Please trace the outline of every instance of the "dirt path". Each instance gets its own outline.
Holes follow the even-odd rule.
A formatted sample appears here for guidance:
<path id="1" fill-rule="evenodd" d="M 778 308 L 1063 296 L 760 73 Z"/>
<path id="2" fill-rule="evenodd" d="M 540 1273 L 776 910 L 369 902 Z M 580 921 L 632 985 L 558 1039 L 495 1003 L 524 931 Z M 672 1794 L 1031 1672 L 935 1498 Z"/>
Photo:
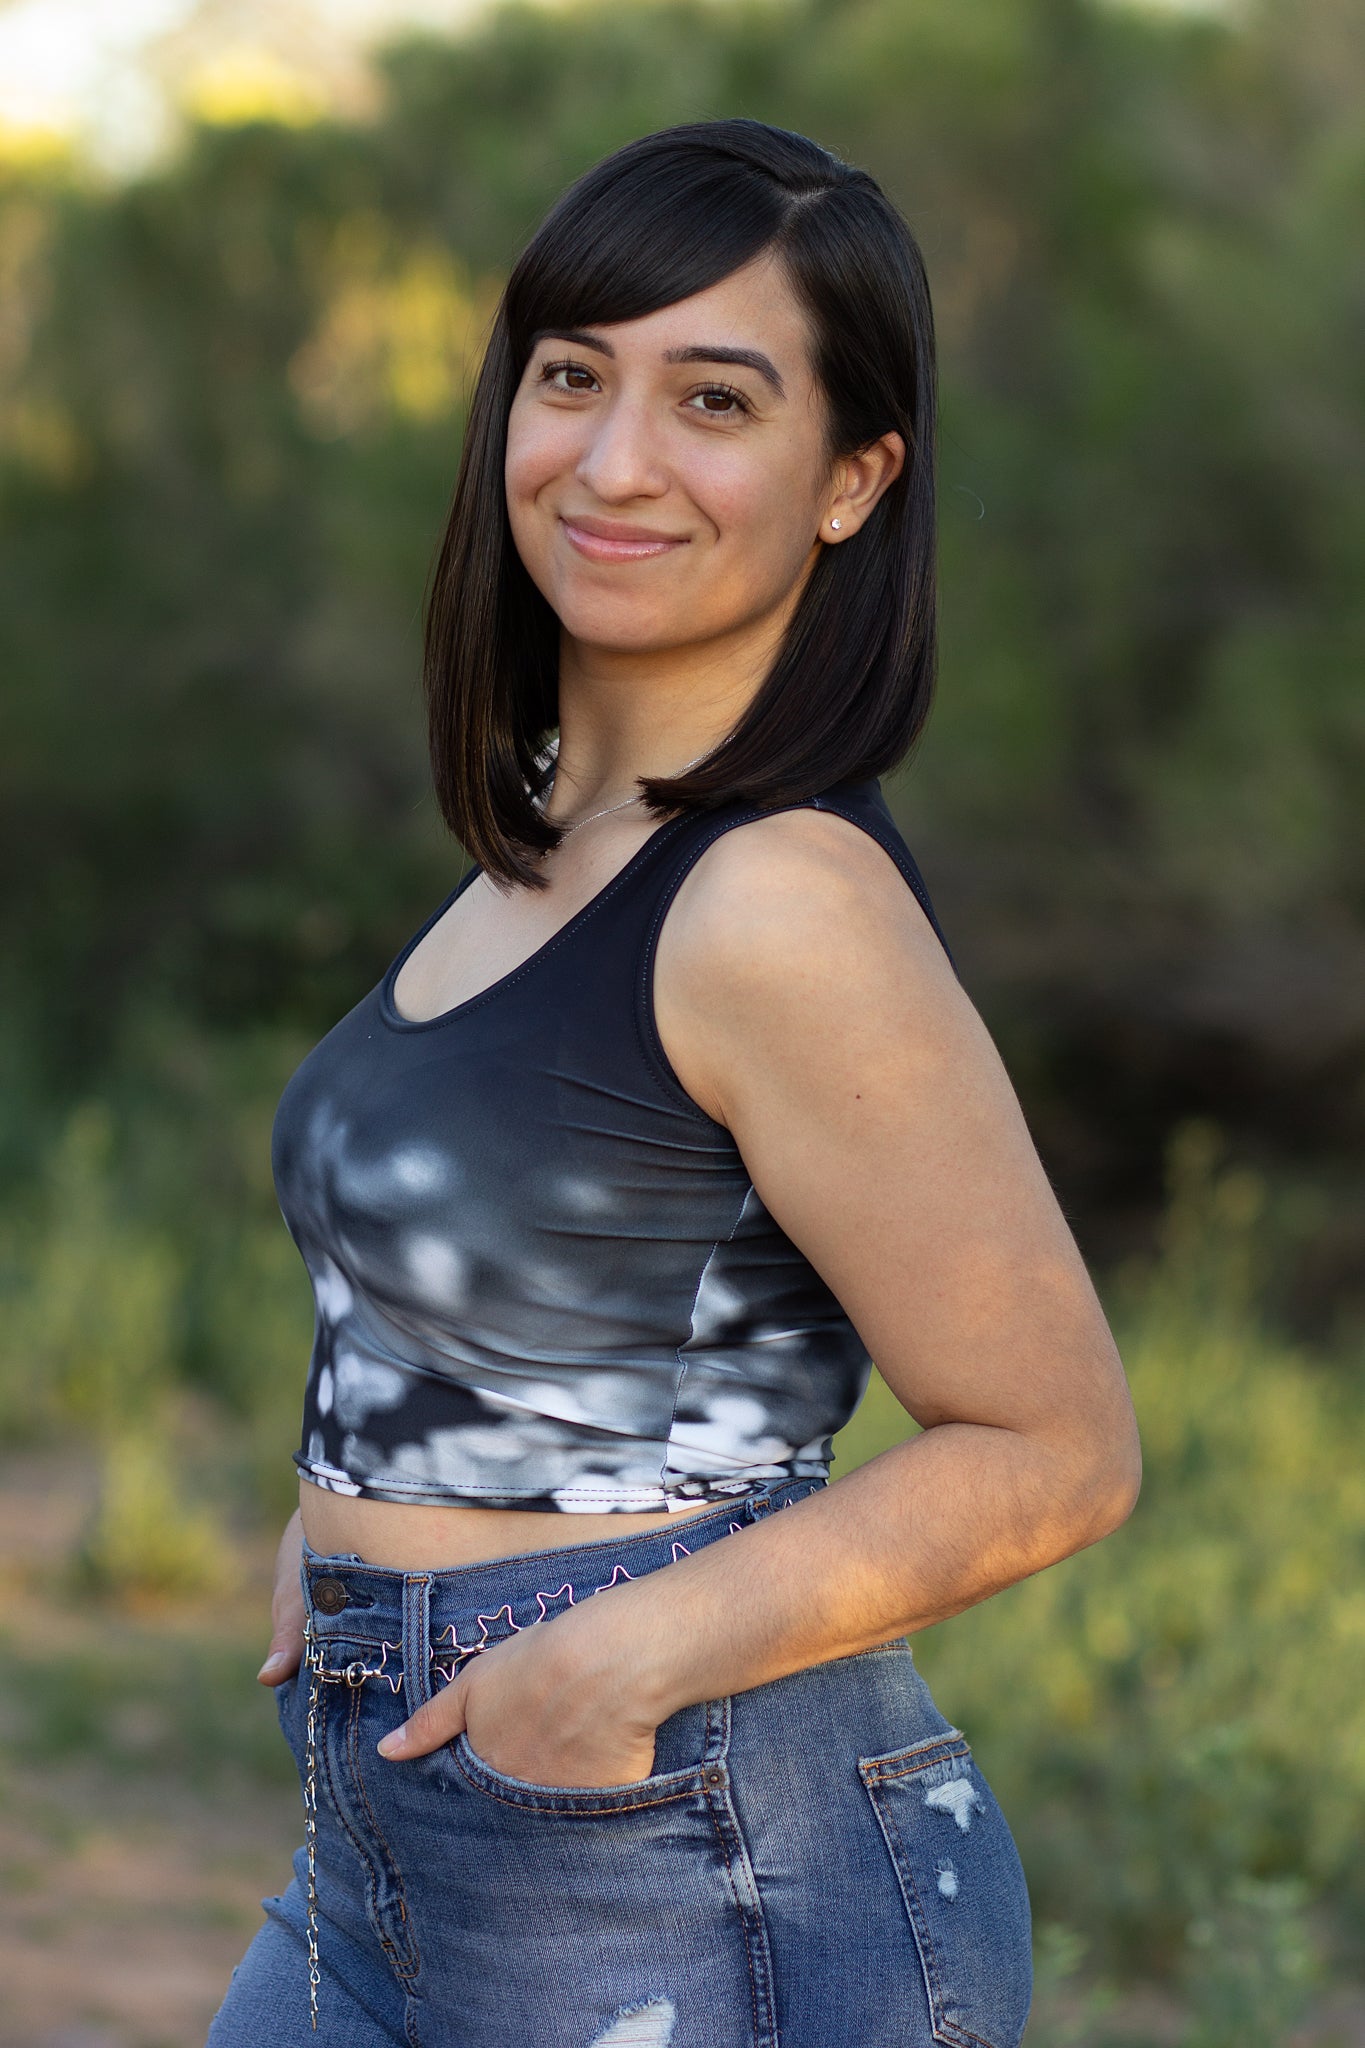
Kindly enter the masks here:
<path id="1" fill-rule="evenodd" d="M 7 1782 L 0 1819 L 0 1882 L 5 1893 L 0 1925 L 0 2038 L 1 2048 L 186 2048 L 202 2043 L 233 1967 L 260 1921 L 259 1897 L 288 1883 L 290 1855 L 298 1837 L 297 1814 L 287 1793 L 230 1801 L 158 1796 L 152 1812 L 145 1792 L 78 1768 L 44 1773 L 41 1782 Z"/>
<path id="2" fill-rule="evenodd" d="M 253 1655 L 268 1602 L 268 1553 L 245 1553 L 233 1596 L 130 1615 L 73 1595 L 63 1567 L 78 1542 L 90 1501 L 90 1473 L 77 1461 L 48 1457 L 5 1461 L 0 1481 L 0 2048 L 200 2048 L 231 1971 L 261 1919 L 259 1898 L 284 1887 L 301 1830 L 301 1805 L 267 1695 L 252 1684 Z M 211 1770 L 199 1768 L 204 1749 L 216 1753 Z"/>

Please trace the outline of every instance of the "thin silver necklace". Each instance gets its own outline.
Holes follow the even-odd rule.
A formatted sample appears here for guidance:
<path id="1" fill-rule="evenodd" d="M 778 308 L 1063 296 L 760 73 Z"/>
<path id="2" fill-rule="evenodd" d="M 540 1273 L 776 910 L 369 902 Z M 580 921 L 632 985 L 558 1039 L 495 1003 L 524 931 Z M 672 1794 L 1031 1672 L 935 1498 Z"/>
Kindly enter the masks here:
<path id="1" fill-rule="evenodd" d="M 578 820 L 563 824 L 553 821 L 562 834 L 566 834 L 589 822 L 643 800 L 645 792 L 637 792 L 619 803 L 609 806 Z M 542 802 L 542 812 L 552 796 L 555 778 L 552 774 L 551 782 Z M 675 774 L 680 775 L 706 757 L 696 757 Z"/>

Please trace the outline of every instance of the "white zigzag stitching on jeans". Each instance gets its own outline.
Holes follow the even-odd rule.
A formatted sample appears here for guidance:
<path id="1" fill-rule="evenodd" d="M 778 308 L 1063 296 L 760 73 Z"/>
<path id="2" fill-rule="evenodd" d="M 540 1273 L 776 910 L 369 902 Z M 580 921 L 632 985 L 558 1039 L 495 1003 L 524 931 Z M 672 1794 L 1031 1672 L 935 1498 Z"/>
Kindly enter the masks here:
<path id="1" fill-rule="evenodd" d="M 548 1605 L 567 1598 L 567 1605 L 576 1605 L 571 1582 L 566 1582 L 553 1592 L 540 1590 L 533 1596 L 538 1611 L 534 1620 L 524 1625 L 516 1623 L 510 1603 L 505 1603 L 492 1614 L 478 1613 L 475 1617 L 481 1635 L 478 1642 L 461 1644 L 455 1624 L 450 1624 L 433 1635 L 431 1642 L 431 1664 L 448 1683 L 454 1676 L 461 1662 L 469 1656 L 480 1654 L 513 1634 L 549 1619 Z M 374 1666 L 355 1659 L 338 1673 L 325 1668 L 320 1647 L 315 1653 L 317 1661 L 312 1667 L 323 1682 L 359 1685 L 369 1678 L 382 1678 L 396 1696 L 402 1689 L 403 1675 L 387 1670 L 389 1652 L 400 1653 L 403 1644 L 381 1640 L 381 1660 Z M 594 1588 L 593 1593 L 609 1590 L 623 1580 L 634 1582 L 635 1577 L 619 1560 L 613 1567 L 610 1579 Z M 678 1539 L 671 1544 L 671 1561 L 676 1563 L 693 1552 Z M 489 1626 L 506 1616 L 507 1627 L 504 1633 L 490 1640 Z M 743 1525 L 732 1520 L 728 1533 L 742 1533 Z M 443 1641 L 449 1655 L 438 1654 Z"/>

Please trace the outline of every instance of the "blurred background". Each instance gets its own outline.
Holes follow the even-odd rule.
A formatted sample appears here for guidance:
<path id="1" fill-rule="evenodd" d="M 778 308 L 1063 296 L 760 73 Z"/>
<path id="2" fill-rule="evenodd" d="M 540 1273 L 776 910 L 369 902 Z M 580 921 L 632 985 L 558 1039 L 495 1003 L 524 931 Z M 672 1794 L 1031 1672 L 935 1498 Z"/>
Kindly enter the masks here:
<path id="1" fill-rule="evenodd" d="M 270 1552 L 287 1514 L 312 1302 L 269 1181 L 269 1120 L 292 1067 L 372 982 L 461 871 L 429 797 L 418 670 L 421 593 L 457 466 L 467 381 L 508 262 L 564 182 L 626 139 L 681 119 L 747 113 L 801 129 L 875 172 L 926 250 L 941 341 L 943 653 L 940 701 L 917 763 L 887 786 L 1119 1332 L 1145 1433 L 1146 1490 L 1120 1535 L 915 1641 L 943 1710 L 967 1730 L 1014 1826 L 1034 1890 L 1039 1986 L 1029 2048 L 1260 2048 L 1365 2041 L 1365 1085 L 1365 599 L 1365 236 L 1365 46 L 1348 0 L 1159 7 L 1108 0 L 612 0 L 612 4 L 14 0 L 0 6 L 0 1088 L 0 1982 L 2 2048 L 181 2048 L 198 2041 L 301 1831 L 296 1780 L 261 1688 Z M 877 1382 L 839 1447 L 842 1471 L 910 1427 Z"/>

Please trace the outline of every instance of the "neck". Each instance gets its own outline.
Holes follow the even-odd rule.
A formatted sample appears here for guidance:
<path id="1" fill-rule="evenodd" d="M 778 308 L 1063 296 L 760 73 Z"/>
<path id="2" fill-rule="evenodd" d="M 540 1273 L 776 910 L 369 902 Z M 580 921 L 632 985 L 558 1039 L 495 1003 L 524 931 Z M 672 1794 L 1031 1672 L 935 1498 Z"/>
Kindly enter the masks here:
<path id="1" fill-rule="evenodd" d="M 638 777 L 670 777 L 711 751 L 740 721 L 770 668 L 781 637 L 764 621 L 765 630 L 736 634 L 703 646 L 641 651 L 590 646 L 562 634 L 559 687 L 559 738 L 553 795 L 545 814 L 552 819 L 575 817 L 636 794 Z"/>

